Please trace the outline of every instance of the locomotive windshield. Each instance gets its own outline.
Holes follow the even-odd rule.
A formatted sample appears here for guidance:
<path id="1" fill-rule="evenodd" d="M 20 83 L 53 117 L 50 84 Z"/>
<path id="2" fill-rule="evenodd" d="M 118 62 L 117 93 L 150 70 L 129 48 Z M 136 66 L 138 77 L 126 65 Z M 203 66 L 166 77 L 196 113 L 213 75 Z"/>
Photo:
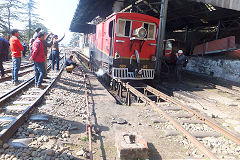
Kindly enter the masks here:
<path id="1" fill-rule="evenodd" d="M 118 22 L 117 36 L 125 37 L 129 37 L 131 33 L 130 30 L 131 32 L 131 28 L 132 24 L 131 21 L 127 20 L 119 19 Z"/>
<path id="2" fill-rule="evenodd" d="M 117 28 L 117 36 L 122 37 L 129 37 L 133 36 L 131 34 L 133 23 L 136 21 L 132 21 L 123 19 L 118 19 Z M 153 23 L 142 22 L 142 26 L 146 29 L 147 33 L 147 35 L 143 38 L 146 38 L 150 40 L 154 40 L 155 38 L 156 29 L 156 25 Z"/>

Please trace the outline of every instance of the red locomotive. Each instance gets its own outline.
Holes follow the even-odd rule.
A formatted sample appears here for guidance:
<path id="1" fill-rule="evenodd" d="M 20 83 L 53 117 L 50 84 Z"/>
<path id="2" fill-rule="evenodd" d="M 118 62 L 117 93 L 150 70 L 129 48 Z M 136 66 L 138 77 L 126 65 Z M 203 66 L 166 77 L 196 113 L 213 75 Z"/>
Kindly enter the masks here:
<path id="1" fill-rule="evenodd" d="M 136 13 L 117 13 L 111 15 L 104 21 L 96 25 L 96 33 L 90 35 L 90 45 L 89 43 L 90 58 L 91 62 L 101 68 L 106 72 L 114 79 L 154 79 L 155 69 L 155 64 L 156 60 L 155 53 L 157 38 L 157 32 L 159 23 L 159 19 L 147 15 Z"/>

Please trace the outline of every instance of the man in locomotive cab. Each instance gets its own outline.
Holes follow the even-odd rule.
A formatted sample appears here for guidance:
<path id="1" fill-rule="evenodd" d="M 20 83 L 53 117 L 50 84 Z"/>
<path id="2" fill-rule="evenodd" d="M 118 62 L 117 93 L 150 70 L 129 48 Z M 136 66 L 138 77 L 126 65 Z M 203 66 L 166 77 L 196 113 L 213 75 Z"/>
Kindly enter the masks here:
<path id="1" fill-rule="evenodd" d="M 182 50 L 178 50 L 178 52 L 176 54 L 177 59 L 176 64 L 175 73 L 176 71 L 176 81 L 180 81 L 180 83 L 182 79 L 181 79 L 183 68 L 184 67 L 186 67 L 187 61 L 187 57 L 184 55 Z"/>

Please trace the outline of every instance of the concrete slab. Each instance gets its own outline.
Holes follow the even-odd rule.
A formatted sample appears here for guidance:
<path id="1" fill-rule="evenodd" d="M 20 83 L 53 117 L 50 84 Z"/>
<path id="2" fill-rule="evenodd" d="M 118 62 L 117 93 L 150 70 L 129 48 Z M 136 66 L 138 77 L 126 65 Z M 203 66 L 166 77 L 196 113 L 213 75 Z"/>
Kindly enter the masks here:
<path id="1" fill-rule="evenodd" d="M 6 111 L 11 111 L 16 110 L 17 111 L 24 110 L 29 106 L 8 106 L 3 109 Z"/>
<path id="2" fill-rule="evenodd" d="M 204 124 L 204 121 L 196 120 L 186 119 L 184 120 L 180 120 L 180 123 L 185 124 L 183 123 L 194 124 Z"/>
<path id="3" fill-rule="evenodd" d="M 179 135 L 179 132 L 176 130 L 171 129 L 167 129 L 165 130 L 164 131 L 164 135 L 167 136 L 175 136 Z"/>
<path id="4" fill-rule="evenodd" d="M 43 114 L 40 114 L 36 115 L 32 115 L 30 118 L 31 121 L 48 121 L 50 117 L 49 115 Z"/>
<path id="5" fill-rule="evenodd" d="M 182 110 L 182 109 L 178 107 L 174 107 L 170 106 L 172 107 L 161 107 L 162 110 L 166 111 L 167 110 L 178 111 Z"/>
<path id="6" fill-rule="evenodd" d="M 13 104 L 16 105 L 29 105 L 34 101 L 14 101 Z"/>
<path id="7" fill-rule="evenodd" d="M 193 114 L 187 113 L 175 113 L 170 115 L 173 117 L 180 118 L 189 118 L 193 117 Z"/>
<path id="8" fill-rule="evenodd" d="M 19 148 L 27 148 L 30 143 L 32 142 L 32 138 L 26 138 L 22 139 L 15 139 L 9 142 L 8 145 L 12 147 Z"/>
<path id="9" fill-rule="evenodd" d="M 148 159 L 149 157 L 149 149 L 147 143 L 143 138 L 143 137 L 135 133 L 117 133 L 115 139 L 118 155 L 118 157 L 121 159 Z"/>
<path id="10" fill-rule="evenodd" d="M 20 97 L 25 98 L 35 98 L 39 96 L 37 95 L 23 95 Z"/>
<path id="11" fill-rule="evenodd" d="M 199 131 L 195 131 L 190 133 L 192 134 L 192 135 L 197 138 L 213 137 L 219 137 L 222 135 L 220 133 L 214 132 L 209 132 Z"/>
<path id="12" fill-rule="evenodd" d="M 12 121 L 16 119 L 16 117 L 0 117 L 0 121 L 3 122 L 7 122 Z"/>

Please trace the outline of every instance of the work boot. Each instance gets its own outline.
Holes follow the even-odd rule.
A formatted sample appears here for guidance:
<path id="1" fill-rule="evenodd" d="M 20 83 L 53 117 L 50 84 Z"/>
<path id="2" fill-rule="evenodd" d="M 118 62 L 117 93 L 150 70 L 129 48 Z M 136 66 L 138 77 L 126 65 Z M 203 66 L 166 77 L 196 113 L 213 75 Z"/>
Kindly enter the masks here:
<path id="1" fill-rule="evenodd" d="M 18 81 L 16 82 L 14 82 L 15 87 L 16 86 L 20 84 L 20 82 Z"/>
<path id="2" fill-rule="evenodd" d="M 37 88 L 44 89 L 44 86 L 40 84 L 41 85 L 37 85 Z"/>
<path id="3" fill-rule="evenodd" d="M 9 75 L 5 74 L 1 76 L 1 79 L 8 77 L 8 76 Z"/>

